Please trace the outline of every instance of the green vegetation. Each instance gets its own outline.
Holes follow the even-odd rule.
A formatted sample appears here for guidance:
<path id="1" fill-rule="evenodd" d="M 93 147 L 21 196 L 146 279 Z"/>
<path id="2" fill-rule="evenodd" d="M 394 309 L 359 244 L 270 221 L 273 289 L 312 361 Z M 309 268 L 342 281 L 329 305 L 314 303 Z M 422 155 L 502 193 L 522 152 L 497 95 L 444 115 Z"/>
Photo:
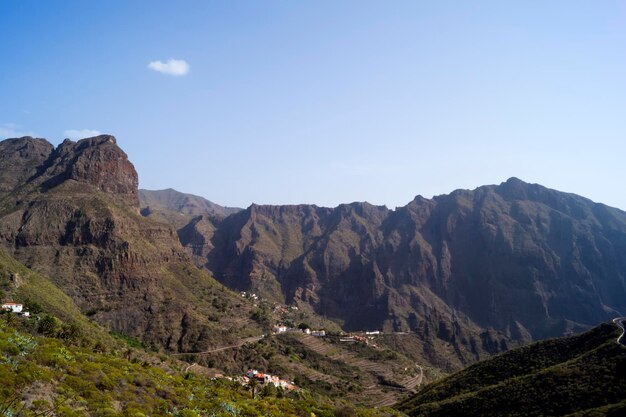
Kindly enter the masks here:
<path id="1" fill-rule="evenodd" d="M 63 323 L 50 316 L 56 322 L 54 337 L 39 336 L 36 332 L 35 319 L 18 319 L 10 325 L 0 320 L 0 408 L 5 416 L 19 414 L 25 417 L 38 415 L 77 416 L 178 416 L 183 417 L 206 416 L 276 416 L 329 417 L 339 415 L 364 416 L 400 416 L 395 410 L 369 410 L 344 403 L 336 404 L 306 391 L 288 392 L 272 387 L 254 387 L 254 396 L 248 387 L 224 379 L 212 380 L 193 374 L 175 371 L 170 367 L 153 366 L 128 351 L 113 351 L 107 354 L 99 353 L 88 347 L 89 343 L 81 338 L 68 339 L 63 336 Z"/>
<path id="2" fill-rule="evenodd" d="M 249 343 L 238 347 L 209 354 L 180 356 L 179 358 L 211 369 L 212 374 L 240 375 L 251 367 L 294 381 L 321 404 L 333 404 L 346 397 L 355 404 L 370 405 L 383 388 L 378 384 L 391 385 L 364 370 L 349 364 L 340 358 L 331 359 L 301 344 L 297 337 L 276 338 L 270 335 L 256 343 Z M 19 319 L 20 325 L 32 335 L 51 337 L 69 344 L 79 345 L 88 352 L 97 352 L 140 361 L 159 365 L 168 358 L 161 353 L 161 361 L 155 360 L 157 348 L 149 339 L 142 340 L 99 326 L 87 318 L 69 298 L 46 276 L 26 267 L 0 250 L 0 288 L 5 291 L 6 297 L 36 308 L 38 319 L 26 320 Z M 202 344 L 186 346 L 185 351 L 201 351 L 216 347 L 234 345 L 245 338 L 269 332 L 272 323 L 276 321 L 270 303 L 262 302 L 254 309 L 238 295 L 234 296 L 227 288 L 208 278 L 207 274 L 182 263 L 170 263 L 172 271 L 162 270 L 163 277 L 169 274 L 185 278 L 186 284 L 170 288 L 182 298 L 203 299 L 209 303 L 190 303 L 197 307 L 195 314 L 213 318 L 201 330 L 210 336 L 208 346 Z M 384 367 L 403 369 L 410 362 L 386 357 Z M 298 317 L 297 323 L 309 326 L 309 315 L 300 311 L 293 311 Z M 87 314 L 95 318 L 108 305 L 95 305 Z M 354 353 L 362 357 L 374 357 L 382 353 L 369 349 Z M 158 312 L 160 318 L 168 315 L 167 298 Z M 264 390 L 265 394 L 259 389 L 259 398 L 272 394 L 271 389 Z M 8 314 L 3 319 L 18 320 L 14 315 Z M 188 364 L 179 364 L 177 368 L 184 369 Z M 241 320 L 246 320 L 248 325 L 242 327 Z M 361 395 L 372 385 L 367 395 Z M 393 404 L 394 398 L 384 403 Z"/>
<path id="3" fill-rule="evenodd" d="M 99 326 L 85 317 L 70 297 L 61 291 L 49 278 L 26 267 L 0 249 L 0 288 L 4 293 L 6 299 L 10 298 L 25 305 L 25 309 L 35 315 L 45 312 L 66 322 L 66 326 L 72 327 L 71 332 L 78 332 L 96 344 L 112 345 L 116 342 Z M 55 323 L 47 318 L 45 324 L 39 323 L 40 326 L 55 326 Z M 71 329 L 65 327 L 66 332 Z"/>
<path id="4" fill-rule="evenodd" d="M 565 415 L 624 415 L 626 408 L 626 348 L 617 344 L 616 339 L 620 332 L 614 325 L 604 324 L 586 333 L 572 337 L 549 340 L 511 351 L 476 364 L 466 369 L 427 386 L 415 396 L 400 405 L 399 409 L 413 416 L 445 416 L 454 415 L 475 416 L 492 415 L 507 416 L 540 415 L 558 416 Z"/>

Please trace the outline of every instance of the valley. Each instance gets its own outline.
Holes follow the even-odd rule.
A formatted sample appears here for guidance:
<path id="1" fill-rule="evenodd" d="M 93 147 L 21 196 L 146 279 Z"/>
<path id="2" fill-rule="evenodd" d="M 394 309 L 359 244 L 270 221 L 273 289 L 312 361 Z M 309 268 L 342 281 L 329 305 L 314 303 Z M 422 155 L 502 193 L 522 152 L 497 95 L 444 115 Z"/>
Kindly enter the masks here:
<path id="1" fill-rule="evenodd" d="M 626 311 L 626 260 L 626 212 L 513 178 L 504 182 L 426 199 L 420 196 L 396 210 L 356 202 L 329 208 L 311 205 L 224 207 L 199 197 L 170 190 L 156 191 L 138 190 L 138 174 L 113 136 L 103 135 L 74 142 L 66 140 L 56 148 L 45 140 L 27 137 L 0 141 L 0 286 L 4 299 L 38 307 L 33 318 L 14 322 L 7 313 L 8 332 L 51 338 L 76 331 L 76 339 L 62 339 L 63 349 L 83 349 L 124 361 L 141 357 L 146 367 L 164 370 L 177 377 L 235 381 L 230 387 L 243 402 L 244 375 L 250 368 L 296 385 L 298 400 L 318 403 L 334 416 L 343 407 L 358 415 L 397 415 L 437 415 L 460 410 L 485 410 L 481 395 L 511 385 L 516 393 L 519 373 L 501 382 L 483 376 L 456 393 L 456 379 L 509 358 L 521 367 L 531 342 L 566 335 L 575 339 L 540 342 L 552 353 L 551 343 L 573 353 L 562 361 L 575 360 L 577 343 L 587 337 L 602 344 L 615 327 L 597 326 Z M 598 365 L 614 376 L 617 352 L 600 345 Z M 615 392 L 604 399 L 589 395 L 588 408 L 616 405 Z M 51 390 L 78 405 L 82 399 L 56 390 L 65 380 L 55 373 Z M 60 322 L 63 332 L 42 333 L 35 321 Z M 540 365 L 559 367 L 561 355 L 553 354 Z M 26 390 L 42 381 L 32 378 L 13 387 Z M 17 363 L 3 369 L 13 376 L 23 366 Z M 267 397 L 276 398 L 284 392 L 267 389 Z M 515 409 L 524 409 L 527 399 L 520 397 Z M 613 348 L 620 349 L 620 335 L 614 335 Z M 444 386 L 446 394 L 429 394 Z"/>

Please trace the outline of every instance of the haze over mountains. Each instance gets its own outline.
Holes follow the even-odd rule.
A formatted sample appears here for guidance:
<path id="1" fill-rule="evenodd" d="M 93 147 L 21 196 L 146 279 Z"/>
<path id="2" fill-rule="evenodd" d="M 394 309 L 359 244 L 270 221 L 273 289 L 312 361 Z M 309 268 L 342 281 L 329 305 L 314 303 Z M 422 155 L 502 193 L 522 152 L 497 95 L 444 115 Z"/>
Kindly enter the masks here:
<path id="1" fill-rule="evenodd" d="M 337 207 L 253 205 L 244 210 L 224 208 L 205 199 L 173 191 L 138 191 L 136 171 L 113 137 L 104 135 L 54 147 L 43 139 L 23 138 L 0 141 L 0 239 L 6 251 L 26 265 L 51 277 L 92 319 L 170 350 L 187 351 L 200 349 L 235 335 L 255 332 L 255 323 L 248 321 L 253 308 L 222 289 L 209 275 L 235 290 L 252 290 L 268 300 L 296 305 L 304 311 L 333 321 L 346 330 L 383 330 L 387 332 L 410 332 L 420 343 L 420 353 L 444 368 L 454 368 L 518 344 L 586 329 L 626 311 L 626 259 L 619 255 L 626 252 L 626 212 L 513 178 L 499 185 L 459 191 L 429 199 L 419 197 L 395 210 L 363 203 L 344 204 Z M 224 299 L 229 308 L 216 307 L 215 299 Z M 239 314 L 243 321 L 228 322 Z"/>
<path id="2" fill-rule="evenodd" d="M 184 215 L 193 216 L 207 214 L 218 217 L 224 217 L 242 210 L 241 208 L 229 207 L 224 207 L 210 201 L 202 197 L 190 194 L 182 193 L 170 188 L 168 189 L 155 191 L 139 189 L 139 196 L 141 205 L 147 212 L 143 215 L 149 215 L 152 210 L 160 210 L 173 211 Z"/>

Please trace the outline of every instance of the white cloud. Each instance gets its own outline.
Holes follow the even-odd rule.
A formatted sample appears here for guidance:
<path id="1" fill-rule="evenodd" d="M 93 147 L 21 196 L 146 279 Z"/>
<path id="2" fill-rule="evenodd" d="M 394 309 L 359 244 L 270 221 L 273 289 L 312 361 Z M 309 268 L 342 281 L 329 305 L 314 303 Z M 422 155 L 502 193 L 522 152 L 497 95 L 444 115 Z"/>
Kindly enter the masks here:
<path id="1" fill-rule="evenodd" d="M 75 129 L 68 129 L 70 130 L 65 130 L 64 133 L 65 137 L 66 137 L 70 139 L 75 140 L 97 136 L 101 134 L 101 132 L 96 130 L 84 129 L 79 130 Z"/>
<path id="2" fill-rule="evenodd" d="M 34 132 L 25 130 L 19 125 L 12 123 L 5 123 L 0 126 L 0 139 L 13 138 L 27 136 L 36 136 Z"/>
<path id="3" fill-rule="evenodd" d="M 170 75 L 177 76 L 182 76 L 186 75 L 189 71 L 189 67 L 188 63 L 184 60 L 169 59 L 167 62 L 157 61 L 153 61 L 148 64 L 148 68 L 153 70 L 159 72 Z"/>

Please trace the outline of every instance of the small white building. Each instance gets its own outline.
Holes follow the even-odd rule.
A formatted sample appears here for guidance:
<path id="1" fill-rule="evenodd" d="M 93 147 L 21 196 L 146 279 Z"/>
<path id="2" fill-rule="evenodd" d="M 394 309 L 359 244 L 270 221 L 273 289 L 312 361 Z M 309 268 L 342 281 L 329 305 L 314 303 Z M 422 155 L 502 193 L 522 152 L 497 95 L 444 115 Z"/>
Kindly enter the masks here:
<path id="1" fill-rule="evenodd" d="M 282 325 L 278 325 L 274 327 L 274 332 L 277 334 L 285 333 L 288 330 L 286 326 Z"/>
<path id="2" fill-rule="evenodd" d="M 311 333 L 312 336 L 320 337 L 324 337 L 326 334 L 325 335 L 325 330 L 315 330 L 311 331 Z"/>
<path id="3" fill-rule="evenodd" d="M 2 309 L 8 311 L 10 311 L 14 313 L 18 313 L 22 312 L 23 306 L 22 304 L 15 303 L 11 302 L 7 302 L 2 304 Z"/>

